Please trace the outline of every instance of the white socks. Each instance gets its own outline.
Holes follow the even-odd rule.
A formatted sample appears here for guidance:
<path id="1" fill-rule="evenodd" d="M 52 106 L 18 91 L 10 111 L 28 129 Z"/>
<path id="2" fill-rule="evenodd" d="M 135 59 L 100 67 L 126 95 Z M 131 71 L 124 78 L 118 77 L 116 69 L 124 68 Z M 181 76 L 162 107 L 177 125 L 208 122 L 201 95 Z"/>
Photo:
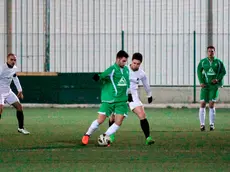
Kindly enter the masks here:
<path id="1" fill-rule="evenodd" d="M 105 134 L 109 136 L 115 133 L 120 127 L 119 125 L 118 127 L 118 125 L 114 123 L 114 124 L 109 127 L 105 133 Z"/>
<path id="2" fill-rule="evenodd" d="M 200 125 L 205 125 L 205 117 L 206 113 L 205 108 L 200 108 L 199 113 Z"/>
<path id="3" fill-rule="evenodd" d="M 95 122 L 94 120 L 86 133 L 86 135 L 91 135 L 95 130 L 96 132 L 96 130 L 99 126 L 100 125 L 96 119 Z M 109 127 L 105 133 L 105 134 L 109 136 L 115 133 L 120 127 L 119 125 L 118 127 L 118 125 L 114 123 L 114 124 Z"/>
<path id="4" fill-rule="evenodd" d="M 96 119 L 95 122 L 94 120 L 86 133 L 88 135 L 90 135 L 99 127 L 99 123 L 97 121 Z"/>
<path id="5" fill-rule="evenodd" d="M 200 108 L 199 113 L 200 125 L 205 125 L 205 117 L 206 113 L 205 108 Z M 216 112 L 215 113 L 215 108 L 209 108 L 209 117 L 210 125 L 214 125 L 215 120 L 215 116 Z"/>
<path id="6" fill-rule="evenodd" d="M 210 125 L 214 125 L 215 119 L 215 108 L 210 108 L 209 111 L 209 117 Z"/>

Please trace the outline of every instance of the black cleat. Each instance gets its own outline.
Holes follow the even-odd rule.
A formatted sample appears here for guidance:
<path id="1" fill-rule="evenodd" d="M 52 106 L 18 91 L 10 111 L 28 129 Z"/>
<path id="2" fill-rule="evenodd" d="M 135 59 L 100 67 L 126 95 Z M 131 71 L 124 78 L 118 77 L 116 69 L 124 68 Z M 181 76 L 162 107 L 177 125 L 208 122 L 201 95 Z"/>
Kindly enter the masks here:
<path id="1" fill-rule="evenodd" d="M 205 131 L 205 126 L 203 125 L 201 125 L 200 129 L 201 131 Z"/>
<path id="2" fill-rule="evenodd" d="M 214 131 L 215 128 L 214 125 L 210 125 L 210 131 Z"/>

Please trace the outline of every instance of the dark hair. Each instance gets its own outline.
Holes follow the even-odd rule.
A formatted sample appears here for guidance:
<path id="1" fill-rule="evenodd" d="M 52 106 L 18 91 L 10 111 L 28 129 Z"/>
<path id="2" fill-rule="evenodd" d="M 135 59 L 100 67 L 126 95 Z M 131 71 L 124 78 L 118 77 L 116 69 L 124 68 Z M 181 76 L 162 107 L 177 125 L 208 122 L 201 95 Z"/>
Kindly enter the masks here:
<path id="1" fill-rule="evenodd" d="M 17 57 L 14 55 L 16 54 L 10 53 L 7 55 L 7 59 L 8 58 L 11 56 Z"/>
<path id="2" fill-rule="evenodd" d="M 215 52 L 215 47 L 210 45 L 210 46 L 207 47 L 207 51 L 209 49 L 214 49 Z"/>
<path id="3" fill-rule="evenodd" d="M 138 59 L 141 63 L 143 59 L 143 57 L 141 53 L 134 53 L 132 57 L 132 60 L 136 59 L 137 61 Z"/>
<path id="4" fill-rule="evenodd" d="M 116 58 L 117 57 L 118 58 L 122 58 L 123 57 L 128 58 L 129 57 L 128 53 L 124 52 L 126 51 L 120 50 L 117 54 Z"/>

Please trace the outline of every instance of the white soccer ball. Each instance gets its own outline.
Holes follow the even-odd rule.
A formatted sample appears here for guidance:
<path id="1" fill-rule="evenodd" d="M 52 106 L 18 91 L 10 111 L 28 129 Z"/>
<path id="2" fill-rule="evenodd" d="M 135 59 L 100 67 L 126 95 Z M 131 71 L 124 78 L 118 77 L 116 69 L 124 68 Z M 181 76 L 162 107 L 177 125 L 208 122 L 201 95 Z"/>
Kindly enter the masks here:
<path id="1" fill-rule="evenodd" d="M 104 134 L 101 134 L 98 138 L 98 144 L 101 146 L 108 146 L 110 143 L 110 137 Z"/>

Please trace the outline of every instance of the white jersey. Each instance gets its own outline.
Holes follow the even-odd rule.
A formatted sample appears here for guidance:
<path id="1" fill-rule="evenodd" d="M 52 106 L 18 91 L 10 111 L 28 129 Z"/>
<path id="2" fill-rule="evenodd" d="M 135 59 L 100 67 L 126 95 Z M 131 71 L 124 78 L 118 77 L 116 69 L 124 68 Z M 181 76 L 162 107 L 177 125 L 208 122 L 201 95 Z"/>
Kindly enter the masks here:
<path id="1" fill-rule="evenodd" d="M 151 97 L 152 95 L 151 89 L 146 76 L 145 72 L 141 69 L 139 67 L 139 70 L 135 71 L 133 71 L 130 67 L 129 65 L 130 77 L 130 93 L 132 94 L 133 102 L 137 102 L 140 101 L 138 93 L 138 88 L 140 80 L 141 81 L 143 85 L 148 97 Z"/>
<path id="2" fill-rule="evenodd" d="M 17 68 L 15 65 L 13 68 L 9 68 L 7 64 L 6 63 L 1 66 L 0 67 L 0 94 L 7 94 L 11 92 L 11 88 L 10 87 L 12 80 L 13 80 L 16 87 L 18 91 L 22 91 L 22 90 L 18 77 L 16 76 Z"/>

